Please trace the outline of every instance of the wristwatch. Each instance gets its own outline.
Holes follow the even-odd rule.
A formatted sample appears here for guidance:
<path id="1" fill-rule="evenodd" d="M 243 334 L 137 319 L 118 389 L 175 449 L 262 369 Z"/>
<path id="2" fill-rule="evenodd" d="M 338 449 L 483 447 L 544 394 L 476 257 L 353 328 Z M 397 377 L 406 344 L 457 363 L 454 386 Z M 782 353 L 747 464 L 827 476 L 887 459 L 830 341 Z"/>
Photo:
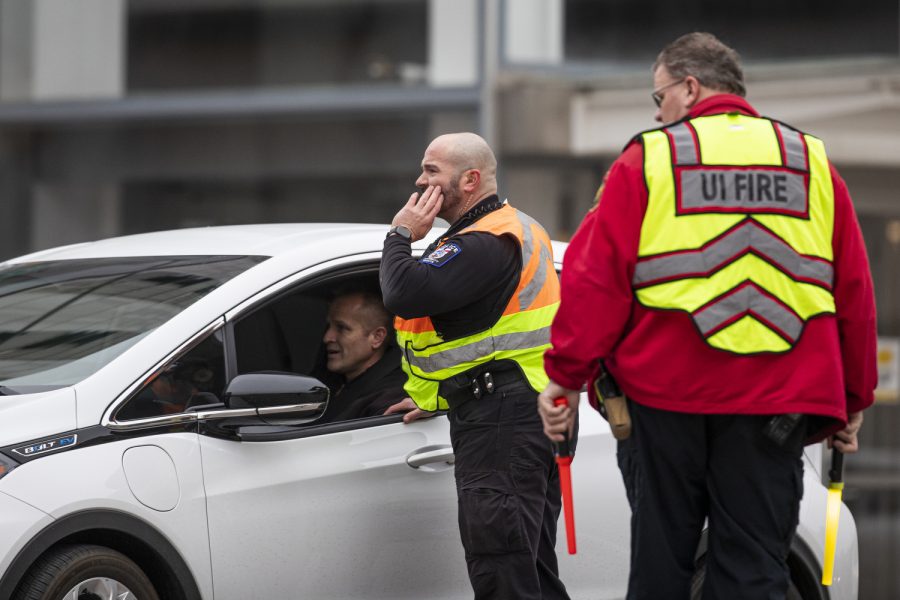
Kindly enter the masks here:
<path id="1" fill-rule="evenodd" d="M 406 227 L 406 226 L 400 225 L 390 227 L 386 237 L 389 237 L 393 235 L 397 235 L 404 238 L 408 241 L 412 241 L 412 234 L 409 228 Z"/>

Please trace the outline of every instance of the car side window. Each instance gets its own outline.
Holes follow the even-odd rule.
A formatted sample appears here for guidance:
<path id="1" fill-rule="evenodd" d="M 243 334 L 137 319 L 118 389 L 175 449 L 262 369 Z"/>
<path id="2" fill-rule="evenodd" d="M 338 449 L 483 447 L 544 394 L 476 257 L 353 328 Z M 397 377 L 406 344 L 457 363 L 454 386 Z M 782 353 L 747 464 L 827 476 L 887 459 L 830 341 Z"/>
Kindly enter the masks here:
<path id="1" fill-rule="evenodd" d="M 316 376 L 320 374 L 321 358 L 319 352 L 327 307 L 327 300 L 321 293 L 300 293 L 287 294 L 257 309 L 235 322 L 234 329 L 237 374 L 264 371 L 277 371 Z"/>
<path id="2" fill-rule="evenodd" d="M 180 413 L 194 406 L 214 403 L 220 400 L 225 384 L 225 371 L 224 350 L 221 330 L 217 330 L 172 360 L 148 378 L 144 385 L 120 408 L 115 417 L 120 421 L 162 416 Z"/>
<path id="3" fill-rule="evenodd" d="M 236 318 L 233 324 L 236 371 L 238 375 L 265 371 L 285 372 L 314 377 L 330 389 L 327 411 L 313 423 L 319 425 L 347 421 L 355 421 L 383 415 L 386 410 L 406 396 L 403 386 L 407 378 L 402 370 L 400 353 L 394 341 L 393 316 L 385 310 L 379 289 L 377 271 L 373 269 L 330 276 L 317 283 L 305 283 L 292 290 L 284 291 Z"/>

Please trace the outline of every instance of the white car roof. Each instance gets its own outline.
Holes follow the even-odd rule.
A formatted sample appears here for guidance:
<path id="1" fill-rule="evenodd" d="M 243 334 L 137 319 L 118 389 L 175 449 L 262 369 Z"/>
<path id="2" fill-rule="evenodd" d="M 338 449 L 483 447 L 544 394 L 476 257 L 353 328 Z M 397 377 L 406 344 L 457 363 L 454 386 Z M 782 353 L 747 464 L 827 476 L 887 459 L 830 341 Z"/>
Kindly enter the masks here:
<path id="1" fill-rule="evenodd" d="M 290 223 L 286 224 L 260 224 L 178 229 L 118 237 L 49 249 L 16 258 L 12 262 L 31 262 L 37 260 L 63 260 L 106 257 L 124 257 L 174 255 L 246 255 L 275 256 L 296 250 L 299 246 L 327 240 L 337 245 L 350 239 L 371 238 L 380 249 L 380 242 L 390 225 L 385 224 L 309 223 Z"/>
<path id="2" fill-rule="evenodd" d="M 48 249 L 12 259 L 8 263 L 111 257 L 130 257 L 172 255 L 235 255 L 274 256 L 291 253 L 302 246 L 326 242 L 333 247 L 371 245 L 371 250 L 380 250 L 382 241 L 390 225 L 384 224 L 317 223 L 285 223 L 281 224 L 259 224 L 177 229 L 118 237 Z M 434 228 L 425 239 L 414 245 L 420 250 L 437 235 L 443 232 L 444 228 Z M 555 260 L 560 263 L 567 244 L 554 241 L 553 246 Z"/>

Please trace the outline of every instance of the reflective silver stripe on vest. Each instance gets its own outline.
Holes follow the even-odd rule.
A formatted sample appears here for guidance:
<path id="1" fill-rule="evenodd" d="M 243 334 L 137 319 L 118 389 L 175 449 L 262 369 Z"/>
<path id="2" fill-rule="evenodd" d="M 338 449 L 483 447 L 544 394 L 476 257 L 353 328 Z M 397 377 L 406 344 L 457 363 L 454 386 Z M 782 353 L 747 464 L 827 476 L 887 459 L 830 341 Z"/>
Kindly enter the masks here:
<path id="1" fill-rule="evenodd" d="M 547 266 L 552 263 L 552 256 L 549 249 L 544 243 L 538 241 L 540 248 L 539 262 L 535 274 L 522 290 L 519 296 L 519 305 L 520 311 L 526 310 L 532 303 L 545 284 L 547 276 Z M 516 210 L 516 215 L 523 229 L 522 256 L 522 266 L 523 272 L 531 259 L 534 251 L 534 239 L 530 225 L 540 226 L 536 221 L 521 211 Z"/>
<path id="2" fill-rule="evenodd" d="M 550 326 L 531 331 L 511 333 L 487 338 L 462 346 L 437 352 L 429 356 L 417 356 L 413 348 L 405 354 L 410 364 L 425 373 L 431 373 L 451 368 L 487 357 L 496 351 L 523 350 L 539 347 L 550 343 Z"/>
<path id="3" fill-rule="evenodd" d="M 752 220 L 746 220 L 724 235 L 699 249 L 640 259 L 636 266 L 632 284 L 639 288 L 670 280 L 708 276 L 747 252 L 752 251 L 786 273 L 793 278 L 816 284 L 830 289 L 833 282 L 833 268 L 830 263 L 801 255 L 784 241 Z"/>
<path id="4" fill-rule="evenodd" d="M 672 137 L 674 142 L 675 150 L 674 164 L 681 166 L 699 164 L 699 159 L 693 135 L 687 124 L 681 123 L 666 129 Z"/>
<path id="5" fill-rule="evenodd" d="M 701 168 L 681 171 L 678 211 L 703 212 L 719 212 L 723 210 L 738 212 L 786 213 L 805 216 L 808 211 L 808 197 L 804 175 L 792 172 L 760 168 L 736 170 L 711 167 Z"/>
<path id="6" fill-rule="evenodd" d="M 801 171 L 807 172 L 805 144 L 802 135 L 797 131 L 789 127 L 773 121 L 773 125 L 778 129 L 784 145 L 785 155 L 784 160 L 787 167 Z"/>
<path id="7" fill-rule="evenodd" d="M 707 306 L 693 314 L 694 320 L 704 335 L 708 337 L 729 321 L 737 321 L 740 316 L 751 313 L 760 317 L 776 328 L 793 343 L 799 336 L 802 330 L 803 322 L 795 313 L 762 292 L 753 285 L 749 285 Z"/>

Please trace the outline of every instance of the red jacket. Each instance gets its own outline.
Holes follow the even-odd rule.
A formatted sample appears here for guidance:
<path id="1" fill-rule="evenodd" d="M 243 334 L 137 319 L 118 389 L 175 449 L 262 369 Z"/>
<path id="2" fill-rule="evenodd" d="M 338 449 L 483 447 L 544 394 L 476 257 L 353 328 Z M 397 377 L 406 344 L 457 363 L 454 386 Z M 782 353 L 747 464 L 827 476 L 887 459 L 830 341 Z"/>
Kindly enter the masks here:
<path id="1" fill-rule="evenodd" d="M 645 309 L 636 301 L 631 283 L 636 263 L 641 227 L 648 200 L 643 174 L 642 144 L 633 141 L 612 165 L 599 192 L 599 204 L 587 214 L 566 251 L 561 282 L 562 303 L 551 330 L 552 349 L 545 354 L 545 367 L 550 378 L 568 389 L 579 389 L 591 376 L 601 358 L 628 397 L 644 405 L 670 411 L 709 414 L 773 414 L 797 412 L 831 417 L 846 425 L 847 412 L 857 412 L 871 405 L 877 380 L 875 309 L 872 281 L 863 240 L 847 188 L 832 165 L 835 209 L 833 236 L 836 314 L 810 319 L 795 347 L 785 354 L 736 355 L 712 348 L 699 336 L 688 313 Z M 758 113 L 742 98 L 726 94 L 710 97 L 694 107 L 689 117 L 736 111 L 758 117 Z M 840 427 L 836 420 L 813 439 L 820 439 Z"/>

